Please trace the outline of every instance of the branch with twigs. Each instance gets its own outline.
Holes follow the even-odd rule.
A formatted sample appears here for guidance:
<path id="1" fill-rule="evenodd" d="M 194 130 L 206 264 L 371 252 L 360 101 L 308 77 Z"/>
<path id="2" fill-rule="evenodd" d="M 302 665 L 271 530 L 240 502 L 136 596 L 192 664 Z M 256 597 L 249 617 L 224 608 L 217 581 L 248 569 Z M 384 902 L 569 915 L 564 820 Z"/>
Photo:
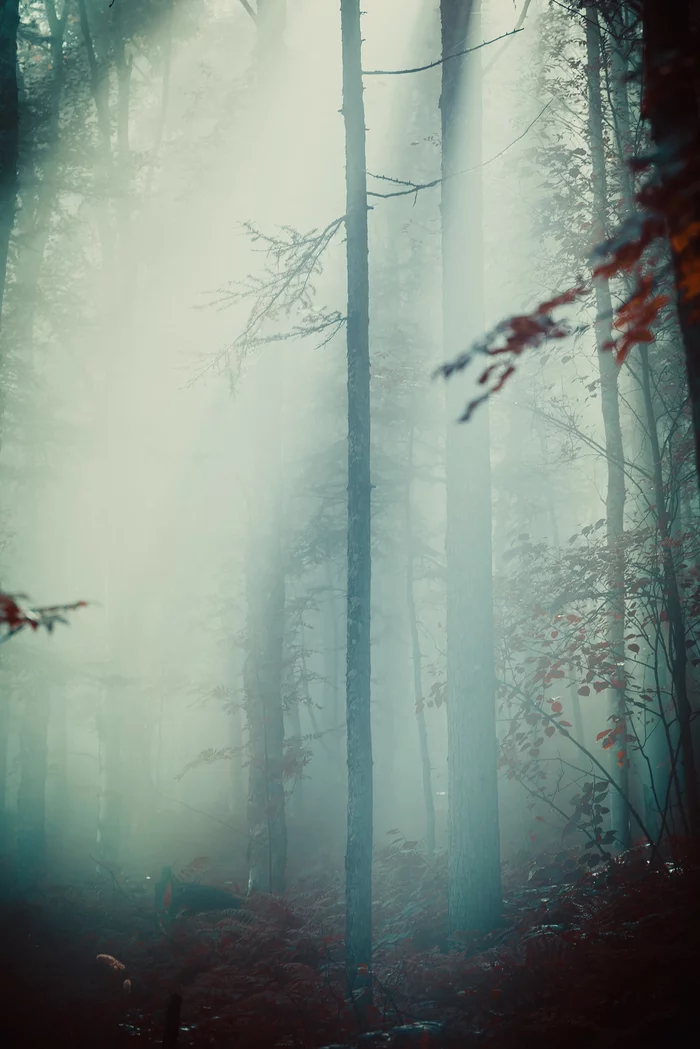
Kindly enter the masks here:
<path id="1" fill-rule="evenodd" d="M 345 322 L 345 317 L 337 311 L 316 308 L 314 304 L 314 281 L 322 272 L 324 254 L 345 222 L 345 216 L 340 216 L 322 228 L 303 233 L 289 226 L 283 226 L 274 235 L 263 232 L 250 223 L 242 224 L 252 241 L 266 257 L 262 276 L 248 276 L 244 281 L 231 282 L 227 288 L 221 290 L 213 305 L 226 309 L 246 301 L 252 302 L 246 325 L 233 343 L 216 354 L 188 385 L 192 385 L 208 371 L 230 361 L 231 351 L 237 351 L 237 364 L 239 369 L 249 353 L 263 345 L 286 340 L 320 336 L 320 347 L 330 341 Z M 291 316 L 293 312 L 301 313 L 301 320 L 282 332 L 263 333 L 264 325 Z"/>

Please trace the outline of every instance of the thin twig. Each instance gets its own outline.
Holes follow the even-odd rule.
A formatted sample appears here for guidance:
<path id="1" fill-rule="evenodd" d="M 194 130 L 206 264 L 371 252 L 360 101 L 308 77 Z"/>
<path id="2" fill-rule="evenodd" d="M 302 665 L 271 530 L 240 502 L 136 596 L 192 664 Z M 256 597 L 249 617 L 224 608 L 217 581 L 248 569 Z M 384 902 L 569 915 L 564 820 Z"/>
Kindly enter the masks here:
<path id="1" fill-rule="evenodd" d="M 521 28 L 515 29 L 490 40 L 485 41 L 478 45 L 467 49 L 444 57 L 422 66 L 411 68 L 395 70 L 387 70 L 383 69 L 375 70 L 363 70 L 363 76 L 403 75 L 416 73 L 433 69 L 454 58 L 461 57 L 479 50 L 491 44 L 523 31 Z"/>
<path id="2" fill-rule="evenodd" d="M 388 181 L 409 187 L 409 188 L 389 193 L 368 192 L 368 196 L 381 198 L 385 199 L 415 194 L 422 190 L 436 187 L 448 179 L 438 178 L 429 182 L 420 184 L 366 172 L 370 177 L 381 180 Z M 526 135 L 542 116 L 555 99 L 552 98 L 518 137 L 513 140 L 499 152 L 485 161 L 472 167 L 451 174 L 446 178 L 450 179 L 462 176 L 485 167 L 501 157 Z"/>

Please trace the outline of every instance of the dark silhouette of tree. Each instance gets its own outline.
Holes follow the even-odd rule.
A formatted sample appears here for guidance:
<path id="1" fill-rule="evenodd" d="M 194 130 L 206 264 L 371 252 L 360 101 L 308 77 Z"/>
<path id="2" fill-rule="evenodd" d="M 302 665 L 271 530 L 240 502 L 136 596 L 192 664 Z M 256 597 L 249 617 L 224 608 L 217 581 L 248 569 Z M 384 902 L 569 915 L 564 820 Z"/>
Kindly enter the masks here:
<path id="1" fill-rule="evenodd" d="M 371 491 L 370 468 L 370 389 L 368 224 L 365 125 L 361 51 L 360 0 L 341 0 L 343 83 L 343 113 L 345 124 L 346 163 L 347 325 L 348 407 L 347 690 L 348 834 L 346 852 L 346 939 L 348 980 L 351 990 L 365 988 L 365 1002 L 371 994 L 370 970 L 372 949 L 372 892 L 373 786 L 370 700 Z"/>

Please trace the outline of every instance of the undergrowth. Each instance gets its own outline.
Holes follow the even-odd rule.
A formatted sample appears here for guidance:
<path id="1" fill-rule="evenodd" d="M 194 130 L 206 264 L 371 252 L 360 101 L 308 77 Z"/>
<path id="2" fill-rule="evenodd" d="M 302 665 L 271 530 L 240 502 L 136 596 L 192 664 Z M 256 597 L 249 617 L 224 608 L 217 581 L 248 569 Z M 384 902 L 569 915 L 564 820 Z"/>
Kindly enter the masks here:
<path id="1" fill-rule="evenodd" d="M 523 869 L 507 871 L 502 925 L 488 935 L 463 935 L 457 946 L 447 949 L 445 858 L 427 859 L 415 844 L 399 840 L 376 857 L 374 889 L 374 1002 L 365 1022 L 374 1033 L 363 1044 L 439 1046 L 597 1046 L 629 1041 L 639 1048 L 657 1027 L 666 1033 L 653 1044 L 683 1043 L 681 1028 L 697 987 L 698 869 L 693 863 L 649 869 L 647 850 L 638 849 L 600 869 L 581 874 L 571 853 L 559 853 Z M 1 930 L 6 1046 L 58 1045 L 111 1047 L 161 1045 L 165 1005 L 173 992 L 183 997 L 179 1046 L 312 1049 L 329 1044 L 358 1045 L 359 1015 L 344 995 L 343 908 L 341 878 L 331 873 L 298 883 L 284 900 L 262 895 L 249 899 L 244 909 L 179 918 L 164 925 L 157 923 L 152 898 L 128 890 L 117 882 L 76 888 L 45 885 L 3 909 Z"/>

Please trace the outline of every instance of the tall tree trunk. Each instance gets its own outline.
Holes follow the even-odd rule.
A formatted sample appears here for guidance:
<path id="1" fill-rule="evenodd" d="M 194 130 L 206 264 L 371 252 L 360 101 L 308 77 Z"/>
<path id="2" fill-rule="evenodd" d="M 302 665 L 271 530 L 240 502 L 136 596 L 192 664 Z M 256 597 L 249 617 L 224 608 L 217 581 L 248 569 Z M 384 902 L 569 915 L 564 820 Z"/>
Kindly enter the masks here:
<path id="1" fill-rule="evenodd" d="M 422 673 L 422 660 L 414 588 L 415 558 L 411 491 L 413 476 L 414 425 L 409 431 L 405 502 L 406 553 L 406 591 L 412 654 L 415 710 L 418 735 L 426 825 L 426 851 L 431 856 L 435 850 L 435 809 L 432 784 L 432 775 L 425 712 L 425 699 L 423 694 Z"/>
<path id="2" fill-rule="evenodd" d="M 18 183 L 19 111 L 17 68 L 17 35 L 19 23 L 19 0 L 0 0 L 0 321 L 1 325 L 10 241 L 14 224 Z"/>
<path id="3" fill-rule="evenodd" d="M 122 844 L 124 821 L 124 798 L 122 790 L 123 760 L 123 719 L 121 709 L 122 696 L 109 680 L 103 684 L 97 723 L 98 739 L 98 815 L 96 840 L 99 860 L 114 866 L 119 862 Z M 98 866 L 98 873 L 104 875 L 105 869 Z"/>
<path id="4" fill-rule="evenodd" d="M 325 610 L 323 614 L 323 665 L 324 687 L 323 694 L 324 722 L 326 729 L 330 729 L 329 740 L 329 750 L 337 760 L 342 760 L 344 733 L 342 710 L 342 684 L 341 633 L 342 610 L 336 596 L 337 587 L 333 562 L 329 556 L 324 565 L 326 593 Z M 332 769 L 333 779 L 338 781 L 342 773 L 334 760 Z"/>
<path id="5" fill-rule="evenodd" d="M 585 745 L 582 714 L 580 698 L 578 692 L 579 684 L 577 668 L 573 665 L 570 669 L 571 679 L 569 690 L 572 707 L 574 723 L 574 737 L 580 744 Z"/>
<path id="6" fill-rule="evenodd" d="M 58 863 L 68 857 L 69 852 L 67 830 L 67 822 L 69 813 L 68 798 L 68 714 L 67 689 L 62 685 L 54 688 L 51 698 L 51 725 L 52 747 L 50 752 L 52 756 L 52 768 L 49 780 L 51 785 L 50 792 L 49 814 L 54 844 L 52 855 Z"/>
<path id="7" fill-rule="evenodd" d="M 372 889 L 373 783 L 370 696 L 371 495 L 370 462 L 370 396 L 368 218 L 366 170 L 366 135 L 363 92 L 360 0 L 341 0 L 343 113 L 345 125 L 346 167 L 346 248 L 347 252 L 348 482 L 347 589 L 347 657 L 346 690 L 348 790 L 346 866 L 346 933 L 347 975 L 350 991 L 364 988 L 366 1002 L 371 994 L 370 970 L 372 947 Z"/>
<path id="8" fill-rule="evenodd" d="M 10 721 L 10 695 L 5 692 L 0 703 L 0 845 L 2 841 L 6 798 L 7 778 L 7 764 Z"/>
<path id="9" fill-rule="evenodd" d="M 238 826 L 245 813 L 245 799 L 243 765 L 243 744 L 244 724 L 242 704 L 241 673 L 239 669 L 233 677 L 236 683 L 231 701 L 229 712 L 229 737 L 230 745 L 233 751 L 230 766 L 229 803 L 229 814 Z"/>
<path id="10" fill-rule="evenodd" d="M 116 261 L 115 237 L 112 220 L 106 205 L 115 193 L 115 175 L 111 139 L 111 120 L 109 100 L 109 81 L 106 68 L 99 61 L 95 46 L 86 0 L 77 0 L 81 30 L 85 46 L 88 63 L 90 82 L 90 89 L 93 97 L 101 145 L 100 186 L 105 199 L 97 202 L 97 216 L 102 252 L 102 265 L 109 286 L 114 285 L 114 272 Z"/>
<path id="11" fill-rule="evenodd" d="M 656 147 L 655 160 L 656 173 L 664 194 L 664 208 L 672 253 L 679 320 L 684 346 L 696 449 L 696 469 L 700 481 L 700 295 L 696 278 L 700 246 L 700 86 L 697 78 L 700 65 L 700 16 L 695 0 L 643 0 L 642 12 L 644 45 L 643 71 L 645 94 L 644 103 Z"/>
<path id="12" fill-rule="evenodd" d="M 653 401 L 651 375 L 647 346 L 641 344 L 639 351 L 648 430 L 654 466 L 654 492 L 659 541 L 663 567 L 665 601 L 668 612 L 669 636 L 669 660 L 674 689 L 675 711 L 678 721 L 683 779 L 684 808 L 690 830 L 695 838 L 700 838 L 700 801 L 692 731 L 693 713 L 688 692 L 687 672 L 688 668 L 685 621 L 673 555 L 658 433 Z M 672 760 L 672 753 L 667 756 Z"/>
<path id="13" fill-rule="evenodd" d="M 447 646 L 449 934 L 469 929 L 489 928 L 497 921 L 502 905 L 497 769 L 492 571 L 492 519 L 488 405 L 484 405 L 467 425 L 456 425 L 463 404 L 458 382 L 448 382 L 447 479 Z M 480 0 L 441 0 L 442 56 L 442 203 L 443 331 L 445 360 L 461 350 L 483 332 L 482 252 L 483 247 L 481 173 L 459 174 L 479 165 L 481 157 L 481 95 L 479 54 L 450 58 L 464 51 L 480 32 Z"/>
<path id="14" fill-rule="evenodd" d="M 123 389 L 127 373 L 123 345 L 131 346 L 135 337 L 135 261 L 130 240 L 130 143 L 131 61 L 126 55 L 122 8 L 114 6 L 111 26 L 102 25 L 106 41 L 111 42 L 116 72 L 117 87 L 114 108 L 116 123 L 116 150 L 112 149 L 109 87 L 108 48 L 101 62 L 98 58 L 84 0 L 78 0 L 82 32 L 88 57 L 92 91 L 102 146 L 102 163 L 108 202 L 113 205 L 114 223 L 107 207 L 99 208 L 105 282 L 108 286 L 106 308 L 112 324 L 106 338 L 111 338 L 113 349 L 106 390 L 111 400 L 116 390 Z M 136 756 L 135 749 L 127 746 L 128 727 L 134 720 L 130 712 L 133 695 L 108 678 L 104 686 L 100 720 L 100 777 L 101 791 L 98 808 L 98 851 L 102 860 L 110 864 L 118 864 L 135 819 L 142 827 L 153 799 L 149 764 L 151 723 L 142 722 L 139 740 L 143 745 L 141 760 L 134 763 L 141 786 L 139 791 L 130 767 Z M 107 664 L 112 666 L 114 638 L 122 618 L 117 611 L 120 598 L 119 585 L 112 563 L 117 538 L 108 502 L 105 507 L 105 605 L 108 617 Z M 113 460 L 122 444 L 121 422 L 108 405 L 108 456 Z M 132 790 L 138 789 L 139 805 L 134 804 Z"/>
<path id="15" fill-rule="evenodd" d="M 260 458 L 257 473 L 259 480 L 255 494 L 249 501 L 251 510 L 246 567 L 248 646 L 244 669 L 244 686 L 249 748 L 248 828 L 249 836 L 249 891 L 261 890 L 279 893 L 284 891 L 287 845 L 283 773 L 284 753 L 284 718 L 282 702 L 285 591 L 285 576 L 280 537 L 280 503 L 277 495 L 282 475 L 274 454 L 272 460 Z M 260 423 L 262 429 L 275 429 L 275 395 L 273 390 Z M 279 451 L 278 435 L 272 434 L 273 453 Z M 259 439 L 257 453 L 261 454 Z"/>
<path id="16" fill-rule="evenodd" d="M 606 521 L 609 565 L 609 589 L 607 637 L 609 660 L 613 667 L 614 687 L 610 713 L 624 722 L 612 753 L 612 772 L 621 790 L 612 792 L 612 827 L 622 848 L 628 848 L 631 840 L 630 818 L 628 806 L 629 786 L 625 691 L 625 563 L 623 542 L 625 494 L 624 453 L 618 395 L 618 367 L 609 346 L 611 340 L 612 304 L 609 281 L 599 277 L 595 283 L 596 319 L 595 329 L 598 357 L 607 467 Z M 595 243 L 604 241 L 606 232 L 607 186 L 601 86 L 601 67 L 603 59 L 597 9 L 590 5 L 586 10 L 587 84 L 589 115 L 589 141 L 591 150 L 593 203 L 593 227 Z"/>
<path id="17" fill-rule="evenodd" d="M 51 228 L 58 192 L 58 181 L 61 164 L 59 147 L 61 107 L 66 79 L 63 48 L 63 43 L 70 0 L 64 0 L 63 13 L 59 19 L 53 0 L 46 0 L 44 5 L 51 33 L 52 79 L 46 102 L 46 110 L 39 122 L 39 133 L 44 140 L 43 145 L 44 160 L 38 164 L 32 156 L 31 189 L 23 188 L 22 207 L 18 224 L 18 241 L 23 245 L 19 251 L 14 277 L 13 301 L 16 302 L 11 330 L 12 341 L 21 351 L 25 359 L 32 353 L 36 315 L 39 298 L 39 286 L 43 266 L 45 249 Z"/>
<path id="18" fill-rule="evenodd" d="M 46 815 L 46 787 L 48 763 L 48 731 L 50 712 L 50 702 L 48 688 L 35 683 L 32 692 L 24 696 L 20 733 L 20 783 L 17 801 L 17 827 L 18 861 L 23 878 L 31 880 L 40 876 L 45 867 L 46 851 L 45 821 Z"/>
<path id="19" fill-rule="evenodd" d="M 284 891 L 287 854 L 287 836 L 283 774 L 284 758 L 284 718 L 282 698 L 284 653 L 285 575 L 281 535 L 283 516 L 280 422 L 281 383 L 272 353 L 265 362 L 258 362 L 258 401 L 263 405 L 257 421 L 260 430 L 256 438 L 257 485 L 250 497 L 249 548 L 246 570 L 248 649 L 244 670 L 244 684 L 249 752 L 248 827 L 249 838 L 249 892 L 258 889 L 279 893 Z M 258 96 L 270 106 L 274 104 L 272 75 L 283 58 L 284 0 L 268 0 L 258 6 Z"/>

